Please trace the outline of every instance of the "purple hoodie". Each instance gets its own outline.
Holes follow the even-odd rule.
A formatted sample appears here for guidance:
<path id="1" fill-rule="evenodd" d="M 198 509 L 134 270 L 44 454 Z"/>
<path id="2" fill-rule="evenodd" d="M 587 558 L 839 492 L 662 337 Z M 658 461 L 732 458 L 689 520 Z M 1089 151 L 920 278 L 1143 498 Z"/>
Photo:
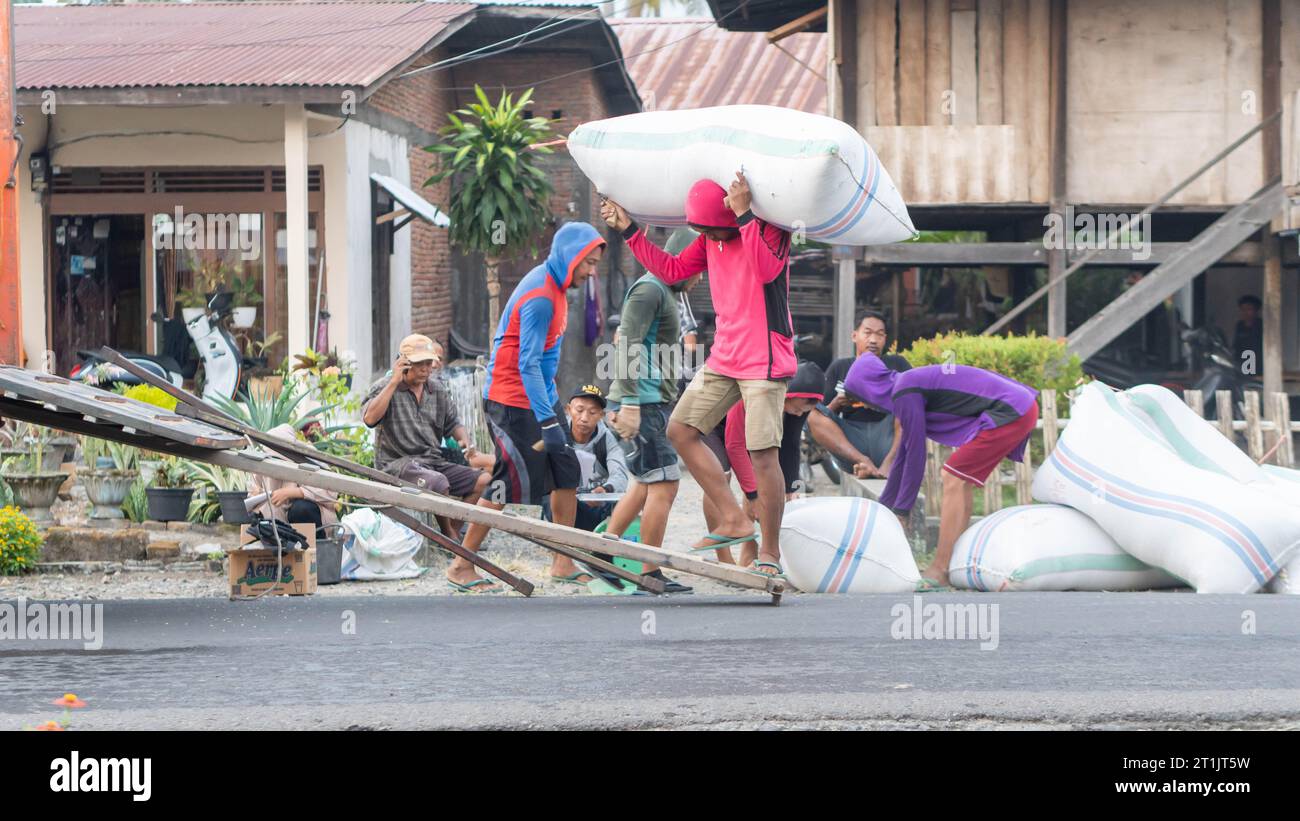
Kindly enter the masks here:
<path id="1" fill-rule="evenodd" d="M 999 374 L 975 367 L 955 365 L 934 365 L 918 367 L 901 373 L 892 370 L 873 354 L 864 354 L 856 359 L 844 380 L 845 390 L 872 405 L 894 414 L 902 429 L 902 438 L 880 502 L 897 511 L 909 511 L 912 507 L 924 476 L 927 438 L 944 445 L 959 447 L 971 441 L 982 431 L 999 427 L 1020 418 L 1036 401 L 1037 391 Z M 1022 461 L 1027 438 L 1008 456 L 1014 461 Z"/>

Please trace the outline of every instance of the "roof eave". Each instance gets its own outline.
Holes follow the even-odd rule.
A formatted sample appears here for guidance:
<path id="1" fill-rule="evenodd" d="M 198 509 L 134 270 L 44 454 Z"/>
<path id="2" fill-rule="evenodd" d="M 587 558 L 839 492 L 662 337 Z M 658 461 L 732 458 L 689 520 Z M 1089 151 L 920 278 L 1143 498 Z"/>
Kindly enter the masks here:
<path id="1" fill-rule="evenodd" d="M 343 94 L 350 91 L 359 96 L 365 91 L 364 87 L 342 85 L 320 86 L 216 86 L 76 88 L 20 89 L 17 93 L 18 105 L 29 106 L 40 105 L 47 101 L 46 93 L 53 92 L 57 105 L 124 105 L 259 104 L 337 104 Z"/>

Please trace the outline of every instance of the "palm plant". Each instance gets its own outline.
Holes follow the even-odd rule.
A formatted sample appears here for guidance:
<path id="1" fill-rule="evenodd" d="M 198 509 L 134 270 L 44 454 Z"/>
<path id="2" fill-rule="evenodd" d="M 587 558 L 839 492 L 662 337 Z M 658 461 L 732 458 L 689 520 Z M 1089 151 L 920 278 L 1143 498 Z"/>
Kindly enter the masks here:
<path id="1" fill-rule="evenodd" d="M 452 187 L 449 205 L 451 243 L 468 252 L 480 252 L 484 255 L 489 303 L 489 328 L 495 328 L 500 308 L 499 267 L 501 260 L 527 249 L 536 256 L 536 241 L 551 221 L 548 199 L 552 190 L 547 174 L 535 158 L 552 151 L 542 144 L 552 135 L 546 117 L 526 117 L 522 114 L 532 97 L 532 88 L 516 99 L 503 92 L 498 104 L 493 105 L 481 87 L 475 86 L 477 102 L 448 115 L 449 124 L 439 131 L 442 141 L 425 149 L 440 156 L 439 169 L 423 184 L 428 187 L 450 179 Z"/>
<path id="2" fill-rule="evenodd" d="M 208 400 L 221 411 L 260 431 L 268 431 L 284 423 L 298 430 L 332 410 L 336 405 L 323 405 L 303 413 L 298 412 L 298 407 L 308 392 L 295 383 L 287 382 L 282 390 L 275 396 L 264 394 L 257 395 L 241 394 L 237 401 L 221 396 L 215 396 Z"/>

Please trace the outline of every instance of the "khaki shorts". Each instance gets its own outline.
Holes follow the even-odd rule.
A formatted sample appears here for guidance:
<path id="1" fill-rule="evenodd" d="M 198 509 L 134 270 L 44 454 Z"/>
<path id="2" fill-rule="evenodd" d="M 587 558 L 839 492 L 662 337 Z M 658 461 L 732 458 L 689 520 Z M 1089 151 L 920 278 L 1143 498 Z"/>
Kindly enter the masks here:
<path id="1" fill-rule="evenodd" d="M 736 401 L 743 401 L 745 408 L 745 437 L 747 449 L 760 450 L 780 447 L 783 435 L 782 417 L 787 384 L 787 380 L 738 380 L 720 374 L 704 366 L 695 376 L 681 396 L 671 416 L 671 421 L 682 423 L 706 434 L 714 429 L 724 418 Z"/>

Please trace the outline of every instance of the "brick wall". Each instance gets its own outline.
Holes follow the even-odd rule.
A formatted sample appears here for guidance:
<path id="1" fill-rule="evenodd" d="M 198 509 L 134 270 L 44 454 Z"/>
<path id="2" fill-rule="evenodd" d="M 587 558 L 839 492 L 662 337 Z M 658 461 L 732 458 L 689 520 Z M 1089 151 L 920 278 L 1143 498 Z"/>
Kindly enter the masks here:
<path id="1" fill-rule="evenodd" d="M 504 88 L 514 95 L 540 80 L 593 66 L 592 58 L 585 53 L 548 51 L 502 55 L 476 61 L 452 70 L 435 72 L 389 83 L 367 101 L 375 108 L 433 133 L 445 123 L 447 113 L 474 101 L 473 84 L 480 84 L 495 103 Z M 417 220 L 404 230 L 411 230 L 412 302 L 412 328 L 446 343 L 452 321 L 451 264 L 446 232 Z M 557 137 L 567 135 L 578 123 L 610 116 L 608 105 L 592 71 L 584 71 L 557 81 L 537 86 L 529 106 L 534 116 L 560 117 L 551 127 Z M 599 216 L 599 199 L 570 157 L 561 149 L 546 159 L 554 191 L 550 204 L 559 221 L 585 220 L 605 231 L 613 246 L 623 244 L 614 232 L 606 230 Z M 561 371 L 560 390 L 589 379 L 594 369 L 594 350 L 586 347 L 582 296 L 572 293 L 569 329 Z M 607 266 L 601 266 L 601 294 L 606 316 L 617 311 L 625 288 L 641 271 L 625 247 L 620 255 L 620 275 L 611 277 Z M 412 145 L 409 157 L 412 187 L 436 204 L 448 202 L 447 184 L 424 190 L 422 184 L 432 173 L 437 160 L 419 145 Z M 521 259 L 502 266 L 503 304 L 521 275 L 542 260 Z M 438 49 L 416 66 L 443 59 L 448 53 Z M 549 235 L 541 246 L 549 247 Z"/>

